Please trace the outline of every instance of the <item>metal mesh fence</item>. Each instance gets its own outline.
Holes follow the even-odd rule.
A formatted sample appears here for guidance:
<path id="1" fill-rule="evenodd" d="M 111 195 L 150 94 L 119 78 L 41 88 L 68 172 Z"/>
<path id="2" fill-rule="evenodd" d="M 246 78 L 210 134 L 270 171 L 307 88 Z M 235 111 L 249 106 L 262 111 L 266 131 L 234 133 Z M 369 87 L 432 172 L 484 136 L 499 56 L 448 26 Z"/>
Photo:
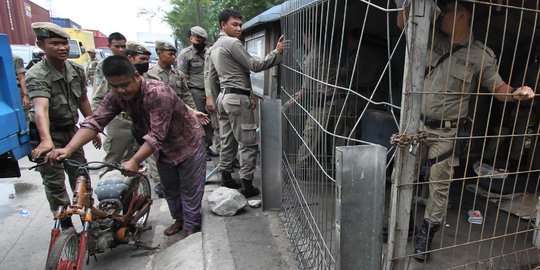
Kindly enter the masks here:
<path id="1" fill-rule="evenodd" d="M 408 20 L 408 9 L 397 8 L 393 1 L 361 0 L 293 1 L 283 5 L 282 32 L 291 43 L 284 56 L 281 78 L 281 96 L 283 103 L 283 205 L 286 228 L 301 269 L 335 269 L 341 251 L 336 245 L 335 221 L 336 197 L 334 150 L 337 146 L 375 143 L 388 147 L 387 209 L 383 211 L 389 216 L 388 243 L 384 251 L 387 268 L 408 269 L 532 269 L 539 263 L 539 253 L 535 245 L 537 192 L 540 179 L 539 98 L 514 102 L 510 87 L 528 86 L 535 90 L 538 83 L 538 25 L 539 1 L 529 0 L 466 1 L 458 6 L 452 1 L 412 1 L 419 6 L 414 20 L 423 16 L 431 26 L 422 36 L 414 22 L 401 31 L 396 20 Z M 415 251 L 415 243 L 426 218 L 436 223 L 428 223 L 431 246 L 424 252 Z M 427 52 L 419 53 L 419 39 L 427 45 Z M 429 254 L 428 260 L 414 260 L 422 254 Z M 415 66 L 415 61 L 422 61 L 426 68 Z M 393 133 L 401 134 L 393 137 L 395 144 L 389 144 Z M 408 169 L 411 175 L 403 175 Z M 392 171 L 398 172 L 391 178 Z"/>

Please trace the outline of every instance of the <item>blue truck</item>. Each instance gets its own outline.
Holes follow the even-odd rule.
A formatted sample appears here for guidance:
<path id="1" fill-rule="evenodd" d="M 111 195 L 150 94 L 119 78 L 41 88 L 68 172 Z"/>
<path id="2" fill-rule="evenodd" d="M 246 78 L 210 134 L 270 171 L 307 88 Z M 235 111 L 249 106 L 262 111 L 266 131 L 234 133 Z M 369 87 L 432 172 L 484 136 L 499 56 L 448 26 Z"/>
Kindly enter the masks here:
<path id="1" fill-rule="evenodd" d="M 7 35 L 0 33 L 0 178 L 13 177 L 20 177 L 20 169 L 18 164 L 18 160 L 27 155 L 31 150 L 29 134 L 23 111 L 21 99 L 16 81 L 12 55 Z"/>

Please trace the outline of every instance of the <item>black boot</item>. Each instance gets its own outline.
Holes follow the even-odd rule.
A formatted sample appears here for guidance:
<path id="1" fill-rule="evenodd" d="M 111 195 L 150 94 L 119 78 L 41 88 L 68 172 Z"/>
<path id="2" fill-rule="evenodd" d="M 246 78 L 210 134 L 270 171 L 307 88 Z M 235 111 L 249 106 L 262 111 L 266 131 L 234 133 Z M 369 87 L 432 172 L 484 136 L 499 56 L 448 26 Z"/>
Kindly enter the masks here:
<path id="1" fill-rule="evenodd" d="M 253 186 L 252 184 L 252 180 L 250 180 L 242 179 L 242 186 L 239 191 L 243 195 L 247 198 L 255 196 L 259 194 L 260 193 L 259 189 Z"/>
<path id="2" fill-rule="evenodd" d="M 221 186 L 233 189 L 237 189 L 240 188 L 240 184 L 237 183 L 232 177 L 230 172 L 223 171 L 222 174 L 222 179 Z"/>
<path id="3" fill-rule="evenodd" d="M 429 258 L 429 253 L 423 253 L 430 250 L 430 248 L 435 232 L 439 229 L 440 223 L 438 222 L 432 221 L 428 219 L 424 219 L 421 225 L 418 229 L 417 233 L 415 237 L 415 241 L 414 258 L 420 261 L 427 261 Z"/>

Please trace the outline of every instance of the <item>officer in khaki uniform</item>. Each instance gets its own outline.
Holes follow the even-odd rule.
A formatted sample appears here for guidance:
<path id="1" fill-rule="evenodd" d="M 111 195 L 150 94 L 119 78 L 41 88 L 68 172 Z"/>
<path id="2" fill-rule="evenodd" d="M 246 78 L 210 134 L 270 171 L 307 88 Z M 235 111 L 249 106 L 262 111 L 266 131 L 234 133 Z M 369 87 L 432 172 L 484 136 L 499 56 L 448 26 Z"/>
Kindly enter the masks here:
<path id="1" fill-rule="evenodd" d="M 204 60 L 206 52 L 206 42 L 208 35 L 206 31 L 201 27 L 195 26 L 190 29 L 189 36 L 189 41 L 193 44 L 180 51 L 178 59 L 178 68 L 183 74 L 183 80 L 185 88 L 189 89 L 195 101 L 198 110 L 205 113 L 210 114 L 206 109 L 206 97 L 204 83 Z M 218 155 L 211 150 L 214 128 L 210 125 L 204 126 L 206 143 L 207 161 L 214 157 Z"/>
<path id="2" fill-rule="evenodd" d="M 34 104 L 30 113 L 31 129 L 37 129 L 40 138 L 31 138 L 40 142 L 32 152 L 33 159 L 39 157 L 55 148 L 65 147 L 77 130 L 78 110 L 86 117 L 92 114 L 89 101 L 86 94 L 85 74 L 82 66 L 67 60 L 69 49 L 69 34 L 59 26 L 48 22 L 38 22 L 31 24 L 37 38 L 37 44 L 45 53 L 46 57 L 29 70 L 26 77 L 26 82 L 29 96 Z M 51 211 L 56 211 L 58 207 L 68 205 L 70 201 L 65 188 L 65 183 L 64 169 L 68 175 L 71 188 L 75 187 L 76 168 L 66 166 L 62 169 L 51 165 L 37 167 L 43 179 L 46 195 L 49 202 Z M 81 162 L 86 162 L 83 149 L 79 148 L 71 158 Z M 72 226 L 71 217 L 62 221 L 62 228 Z M 100 143 L 98 137 L 94 141 L 94 145 L 99 146 Z"/>
<path id="3" fill-rule="evenodd" d="M 240 147 L 240 175 L 242 182 L 242 187 L 239 191 L 246 197 L 251 197 L 259 194 L 259 190 L 252 185 L 255 169 L 258 144 L 257 146 L 256 126 L 254 111 L 257 102 L 251 95 L 250 71 L 258 72 L 273 67 L 281 62 L 281 56 L 284 49 L 284 37 L 280 38 L 275 49 L 262 59 L 256 59 L 251 56 L 239 39 L 242 31 L 242 23 L 240 14 L 233 10 L 223 10 L 219 16 L 219 20 L 221 31 L 218 39 L 212 47 L 206 59 L 206 65 L 208 65 L 208 71 L 205 75 L 206 85 L 212 88 L 211 92 L 220 92 L 217 99 L 217 106 L 221 136 L 220 169 L 222 173 L 222 185 L 235 189 L 238 185 L 231 177 L 233 159 Z M 221 86 L 221 91 L 217 90 Z"/>
<path id="4" fill-rule="evenodd" d="M 158 63 L 150 68 L 147 73 L 147 78 L 161 81 L 173 89 L 186 105 L 192 109 L 197 110 L 196 104 L 192 95 L 182 84 L 182 76 L 181 72 L 172 66 L 174 64 L 177 50 L 172 44 L 166 41 L 161 41 L 159 40 L 155 42 L 157 55 L 159 57 Z"/>
<path id="5" fill-rule="evenodd" d="M 415 239 L 415 258 L 422 261 L 429 259 L 430 243 L 445 217 L 450 181 L 453 177 L 453 168 L 459 165 L 459 160 L 454 151 L 458 151 L 459 145 L 454 142 L 458 130 L 467 124 L 470 94 L 477 90 L 479 84 L 493 92 L 497 99 L 504 102 L 511 102 L 515 100 L 529 100 L 534 98 L 534 91 L 529 87 L 525 86 L 515 89 L 506 84 L 497 73 L 497 62 L 493 51 L 479 41 L 475 40 L 471 32 L 471 14 L 472 7 L 469 3 L 453 0 L 437 1 L 441 8 L 440 23 L 431 45 L 432 62 L 426 64 L 427 73 L 424 85 L 425 92 L 422 98 L 421 119 L 420 132 L 427 132 L 428 138 L 421 146 L 421 156 L 428 161 L 430 167 L 429 178 L 429 196 L 423 221 L 418 230 Z M 398 26 L 404 29 L 403 11 L 399 11 L 397 16 Z M 405 14 L 409 14 L 409 5 L 405 9 Z M 463 93 L 462 95 L 446 93 Z"/>
<path id="6" fill-rule="evenodd" d="M 96 54 L 95 49 L 88 49 L 87 52 L 89 56 L 89 58 L 85 64 L 84 68 L 86 73 L 87 79 L 90 85 L 94 85 L 93 84 L 96 68 L 99 62 L 97 58 L 96 59 Z"/>
<path id="7" fill-rule="evenodd" d="M 26 70 L 24 66 L 24 62 L 22 58 L 16 55 L 13 55 L 13 59 L 15 71 L 16 78 L 23 107 L 24 112 L 24 116 L 27 124 L 28 126 L 29 120 L 29 110 L 31 106 L 30 101 L 28 95 L 28 90 L 25 83 L 25 78 Z"/>

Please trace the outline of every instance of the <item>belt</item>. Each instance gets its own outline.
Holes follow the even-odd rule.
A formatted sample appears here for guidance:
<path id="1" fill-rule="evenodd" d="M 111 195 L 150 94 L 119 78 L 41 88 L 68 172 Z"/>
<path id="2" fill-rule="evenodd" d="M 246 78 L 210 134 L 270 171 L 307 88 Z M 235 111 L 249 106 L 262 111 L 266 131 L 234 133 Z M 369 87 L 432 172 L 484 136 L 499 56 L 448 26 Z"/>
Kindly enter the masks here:
<path id="1" fill-rule="evenodd" d="M 237 88 L 222 88 L 222 92 L 225 94 L 231 94 L 229 93 L 238 94 L 249 96 L 251 95 L 251 91 L 247 90 L 245 90 Z"/>
<path id="2" fill-rule="evenodd" d="M 426 126 L 433 129 L 448 128 L 457 128 L 459 123 L 462 122 L 462 123 L 468 121 L 468 119 L 466 118 L 457 119 L 453 120 L 439 120 L 430 118 L 425 116 L 426 115 L 421 114 L 421 120 L 425 126 Z"/>
<path id="3" fill-rule="evenodd" d="M 191 89 L 196 90 L 205 91 L 205 89 L 204 88 L 194 87 L 189 87 L 190 91 Z"/>

